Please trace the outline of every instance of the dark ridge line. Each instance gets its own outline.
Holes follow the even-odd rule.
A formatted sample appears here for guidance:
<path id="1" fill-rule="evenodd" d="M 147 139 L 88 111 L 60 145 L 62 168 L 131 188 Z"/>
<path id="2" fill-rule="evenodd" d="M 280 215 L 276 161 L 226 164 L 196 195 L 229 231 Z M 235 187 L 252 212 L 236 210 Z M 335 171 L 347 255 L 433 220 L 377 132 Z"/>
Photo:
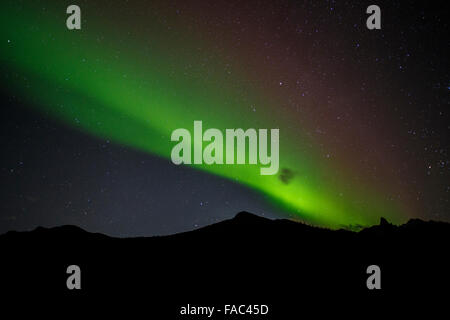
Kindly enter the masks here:
<path id="1" fill-rule="evenodd" d="M 409 229 L 440 226 L 450 228 L 450 223 L 432 220 L 426 221 L 419 219 L 412 219 L 401 225 L 395 225 L 387 221 L 385 218 L 381 217 L 379 224 L 355 230 L 346 228 L 341 228 L 335 230 L 323 227 L 311 225 L 301 222 L 288 219 L 271 219 L 263 217 L 244 211 L 236 214 L 233 218 L 225 220 L 193 230 L 167 235 L 124 237 L 109 236 L 99 232 L 89 232 L 78 226 L 74 225 L 64 225 L 52 227 L 45 227 L 39 226 L 32 230 L 22 231 L 9 231 L 0 235 L 0 239 L 11 236 L 24 235 L 54 234 L 75 235 L 80 235 L 93 236 L 112 239 L 143 239 L 179 237 L 185 236 L 190 234 L 213 233 L 217 230 L 222 231 L 228 228 L 230 229 L 248 226 L 261 226 L 277 228 L 297 228 L 297 231 L 302 230 L 312 232 L 325 232 L 337 234 L 339 233 L 362 234 L 373 231 L 390 232 L 397 230 Z"/>

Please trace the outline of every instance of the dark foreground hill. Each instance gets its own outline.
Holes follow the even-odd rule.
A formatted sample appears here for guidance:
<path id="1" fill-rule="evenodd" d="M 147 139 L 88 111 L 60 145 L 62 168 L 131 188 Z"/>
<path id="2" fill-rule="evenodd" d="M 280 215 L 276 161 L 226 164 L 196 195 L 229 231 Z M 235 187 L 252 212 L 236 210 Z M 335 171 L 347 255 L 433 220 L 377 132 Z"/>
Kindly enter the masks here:
<path id="1" fill-rule="evenodd" d="M 179 312 L 184 305 L 215 306 L 223 309 L 224 304 L 266 304 L 270 306 L 269 316 L 239 316 L 235 318 L 215 312 L 214 319 L 288 319 L 287 315 L 303 314 L 307 310 L 319 315 L 354 314 L 355 308 L 374 311 L 392 308 L 412 310 L 417 306 L 413 301 L 433 301 L 435 307 L 448 298 L 450 273 L 449 252 L 450 224 L 412 220 L 401 226 L 393 226 L 382 219 L 380 225 L 365 229 L 357 233 L 343 230 L 335 231 L 317 228 L 287 220 L 270 220 L 247 213 L 240 213 L 233 219 L 190 232 L 162 237 L 118 239 L 86 232 L 72 225 L 48 229 L 40 228 L 30 232 L 10 232 L 0 236 L 1 261 L 0 268 L 2 296 L 21 300 L 73 302 L 79 307 L 87 303 L 107 302 L 105 310 L 111 311 L 131 304 L 134 308 L 145 308 L 149 315 L 158 315 L 157 319 L 206 319 L 207 315 L 183 316 Z M 81 270 L 81 290 L 68 290 L 66 284 L 68 265 L 78 265 Z M 381 290 L 369 290 L 366 285 L 367 269 L 371 265 L 378 265 L 381 271 Z"/>

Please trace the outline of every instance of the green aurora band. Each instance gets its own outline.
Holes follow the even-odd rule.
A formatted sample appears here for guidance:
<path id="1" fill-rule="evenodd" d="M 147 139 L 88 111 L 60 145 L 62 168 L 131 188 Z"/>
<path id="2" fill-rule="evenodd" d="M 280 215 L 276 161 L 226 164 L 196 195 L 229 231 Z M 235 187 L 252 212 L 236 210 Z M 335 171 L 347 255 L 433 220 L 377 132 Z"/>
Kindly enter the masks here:
<path id="1" fill-rule="evenodd" d="M 210 73 L 200 68 L 186 76 L 182 71 L 187 62 L 195 66 L 201 62 L 184 53 L 194 48 L 197 40 L 174 39 L 183 50 L 175 52 L 165 46 L 163 36 L 156 33 L 147 35 L 154 44 L 151 50 L 140 47 L 140 43 L 134 38 L 128 38 L 112 28 L 108 36 L 104 26 L 90 22 L 88 31 L 68 31 L 65 27 L 65 8 L 61 5 L 53 11 L 29 7 L 25 8 L 8 1 L 1 10 L 1 65 L 10 75 L 7 88 L 27 103 L 49 116 L 87 133 L 161 157 L 169 159 L 173 144 L 170 140 L 171 132 L 178 127 L 192 130 L 193 120 L 202 120 L 205 128 L 280 128 L 280 169 L 287 168 L 296 174 L 289 183 L 283 183 L 279 176 L 263 176 L 259 174 L 260 165 L 192 165 L 193 168 L 229 179 L 259 192 L 275 207 L 294 214 L 300 220 L 327 227 L 336 228 L 346 225 L 369 225 L 377 223 L 380 216 L 385 216 L 395 223 L 402 222 L 406 214 L 402 205 L 387 200 L 383 192 L 363 184 L 350 187 L 340 182 L 346 179 L 345 174 L 326 164 L 311 152 L 302 151 L 307 139 L 300 139 L 299 129 L 284 126 L 283 119 L 274 115 L 274 108 L 263 94 L 246 89 L 241 83 L 233 82 L 235 78 L 224 79 L 213 67 Z M 260 112 L 252 112 L 245 101 L 257 101 Z M 100 43 L 96 37 L 104 37 Z M 245 74 L 233 77 L 245 78 Z"/>

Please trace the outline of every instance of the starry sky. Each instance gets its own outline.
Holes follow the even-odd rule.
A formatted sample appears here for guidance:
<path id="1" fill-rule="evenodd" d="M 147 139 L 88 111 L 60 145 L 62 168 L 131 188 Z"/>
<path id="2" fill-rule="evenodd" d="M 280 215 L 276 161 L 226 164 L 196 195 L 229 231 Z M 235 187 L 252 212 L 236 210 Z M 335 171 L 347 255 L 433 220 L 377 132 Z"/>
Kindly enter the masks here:
<path id="1" fill-rule="evenodd" d="M 68 1 L 7 1 L 2 4 L 0 39 L 2 156 L 0 162 L 1 191 L 0 232 L 74 223 L 88 230 L 116 236 L 158 235 L 190 230 L 228 218 L 243 210 L 273 218 L 289 218 L 325 227 L 357 229 L 377 223 L 382 215 L 395 224 L 414 218 L 449 221 L 449 96 L 450 92 L 448 22 L 439 4 L 420 1 L 378 1 L 382 14 L 382 30 L 367 30 L 366 23 L 368 1 L 113 1 L 78 1 L 82 14 L 82 30 L 68 31 L 65 24 Z M 261 176 L 257 165 L 176 166 L 170 162 L 170 133 L 177 128 L 192 128 L 194 120 L 202 120 L 205 128 L 280 128 L 280 172 L 274 176 Z"/>

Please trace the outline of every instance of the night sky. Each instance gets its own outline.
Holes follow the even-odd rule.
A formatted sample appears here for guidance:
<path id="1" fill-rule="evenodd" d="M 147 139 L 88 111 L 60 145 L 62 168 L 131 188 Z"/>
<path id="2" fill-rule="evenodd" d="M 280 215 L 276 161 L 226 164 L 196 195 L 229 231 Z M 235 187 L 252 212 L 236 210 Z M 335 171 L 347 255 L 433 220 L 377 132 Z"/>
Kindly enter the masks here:
<path id="1" fill-rule="evenodd" d="M 273 218 L 289 218 L 331 228 L 345 227 L 354 229 L 378 223 L 381 216 L 397 224 L 412 218 L 450 221 L 449 114 L 450 79 L 448 62 L 449 46 L 447 14 L 437 2 L 409 1 L 77 1 L 2 1 L 0 37 L 1 98 L 0 231 L 33 229 L 38 226 L 73 224 L 89 230 L 116 236 L 159 235 L 190 230 L 229 218 L 243 210 Z M 256 165 L 175 166 L 170 160 L 170 133 L 179 127 L 192 130 L 193 120 L 202 120 L 205 128 L 280 128 L 280 172 L 274 176 L 261 176 Z M 66 28 L 66 7 L 71 4 L 80 5 L 82 14 L 82 30 L 70 31 Z M 373 3 L 381 7 L 382 30 L 368 30 L 366 8 Z"/>

